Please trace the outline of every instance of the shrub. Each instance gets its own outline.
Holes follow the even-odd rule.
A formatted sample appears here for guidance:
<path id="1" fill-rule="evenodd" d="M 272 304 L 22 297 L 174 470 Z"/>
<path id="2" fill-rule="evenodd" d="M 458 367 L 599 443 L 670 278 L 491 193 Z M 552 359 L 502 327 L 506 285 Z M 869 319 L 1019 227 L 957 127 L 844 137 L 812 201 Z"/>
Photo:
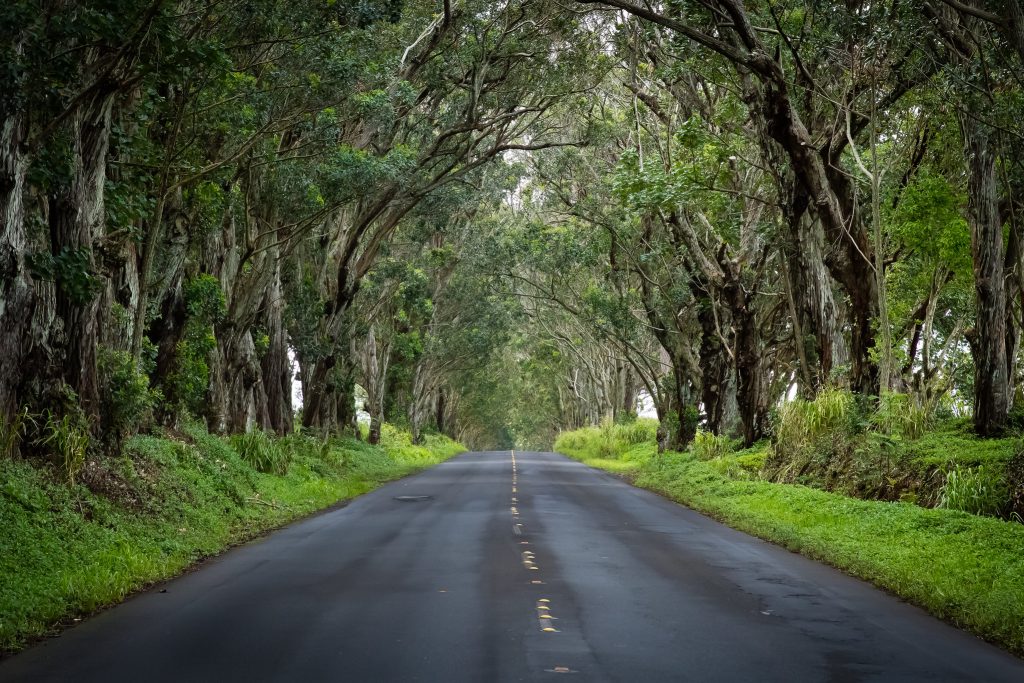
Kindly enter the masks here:
<path id="1" fill-rule="evenodd" d="M 244 434 L 235 435 L 232 439 L 232 444 L 244 461 L 258 471 L 264 473 L 282 475 L 287 474 L 292 456 L 290 449 L 284 448 L 272 437 L 262 430 L 257 429 Z"/>
<path id="2" fill-rule="evenodd" d="M 294 433 L 277 439 L 278 447 L 289 451 L 293 460 L 297 457 L 303 457 L 322 461 L 334 465 L 342 465 L 344 459 L 342 450 L 332 448 L 332 443 L 329 436 L 317 436 L 307 433 Z"/>
<path id="3" fill-rule="evenodd" d="M 187 316 L 183 337 L 176 346 L 175 367 L 169 379 L 170 397 L 173 403 L 183 406 L 195 415 L 202 415 L 205 402 L 205 395 L 209 380 L 209 359 L 217 344 L 213 326 L 222 320 L 226 311 L 226 302 L 218 281 L 213 275 L 203 274 L 189 280 L 184 287 L 184 294 Z"/>
<path id="4" fill-rule="evenodd" d="M 939 507 L 982 515 L 998 516 L 1004 512 L 1009 502 L 1011 493 L 1002 469 L 988 465 L 982 465 L 974 468 L 957 465 L 946 474 L 946 482 L 941 491 Z"/>
<path id="5" fill-rule="evenodd" d="M 764 466 L 768 456 L 768 451 L 766 446 L 762 444 L 760 447 L 756 445 L 736 457 L 735 460 L 737 464 L 743 471 L 752 476 L 757 475 Z"/>
<path id="6" fill-rule="evenodd" d="M 102 416 L 105 431 L 113 436 L 114 440 L 118 442 L 148 420 L 160 394 L 150 389 L 148 376 L 138 368 L 130 352 L 101 348 L 99 354 L 99 367 L 102 378 Z"/>
<path id="7" fill-rule="evenodd" d="M 613 458 L 618 455 L 618 440 L 617 438 L 618 426 L 611 421 L 606 419 L 599 427 L 599 435 L 598 452 L 600 457 Z"/>

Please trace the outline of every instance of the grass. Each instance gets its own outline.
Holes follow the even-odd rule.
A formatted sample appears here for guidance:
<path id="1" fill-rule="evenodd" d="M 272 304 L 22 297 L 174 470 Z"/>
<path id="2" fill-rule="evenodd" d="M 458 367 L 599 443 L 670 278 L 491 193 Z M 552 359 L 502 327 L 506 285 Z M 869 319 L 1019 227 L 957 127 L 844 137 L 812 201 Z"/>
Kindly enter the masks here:
<path id="1" fill-rule="evenodd" d="M 321 440 L 296 434 L 279 440 L 262 435 L 247 440 L 213 437 L 197 426 L 176 437 L 138 436 L 127 441 L 124 458 L 85 462 L 74 484 L 52 465 L 0 457 L 0 641 L 0 651 L 14 652 L 36 637 L 53 633 L 62 624 L 119 601 L 145 585 L 174 576 L 198 560 L 325 507 L 366 492 L 385 482 L 437 463 L 465 449 L 443 436 L 427 436 L 424 446 L 414 446 L 401 433 L 389 428 L 387 441 L 377 448 L 352 439 Z"/>
<path id="2" fill-rule="evenodd" d="M 605 424 L 600 427 L 587 427 L 574 431 L 561 434 L 555 444 L 555 449 L 561 452 L 570 453 L 594 466 L 619 473 L 635 472 L 656 453 L 656 432 L 658 424 L 656 420 L 648 419 L 639 419 L 628 425 Z"/>
<path id="3" fill-rule="evenodd" d="M 869 581 L 929 610 L 935 615 L 1019 654 L 1024 654 L 1024 525 L 949 509 L 928 509 L 909 503 L 862 500 L 800 485 L 773 483 L 759 479 L 756 473 L 768 452 L 766 444 L 704 462 L 691 453 L 667 453 L 656 457 L 652 442 L 644 452 L 623 448 L 617 457 L 594 457 L 599 436 L 593 428 L 560 435 L 555 448 L 594 467 L 628 472 L 636 485 L 653 490 L 737 528 L 834 566 Z"/>
<path id="4" fill-rule="evenodd" d="M 974 468 L 958 465 L 946 474 L 946 482 L 943 488 L 939 507 L 962 511 L 978 515 L 986 515 L 997 516 L 1003 512 L 1010 498 L 1011 492 L 1002 469 L 991 465 L 980 465 Z"/>

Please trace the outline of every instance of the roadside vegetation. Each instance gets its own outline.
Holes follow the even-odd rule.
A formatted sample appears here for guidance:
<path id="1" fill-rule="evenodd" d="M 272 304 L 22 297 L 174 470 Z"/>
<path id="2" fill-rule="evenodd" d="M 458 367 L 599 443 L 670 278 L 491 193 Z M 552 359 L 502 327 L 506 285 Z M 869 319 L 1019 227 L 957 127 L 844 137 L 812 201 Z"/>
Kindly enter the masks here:
<path id="1" fill-rule="evenodd" d="M 131 437 L 119 458 L 87 458 L 69 479 L 61 463 L 18 459 L 0 459 L 0 577 L 0 652 L 17 650 L 36 637 L 47 635 L 156 581 L 176 575 L 199 560 L 296 519 L 371 490 L 382 483 L 437 463 L 465 450 L 445 436 L 426 434 L 421 445 L 412 445 L 409 435 L 384 424 L 379 446 L 348 438 L 320 438 L 297 433 L 280 439 L 257 432 L 231 438 L 210 435 L 201 425 L 189 424 L 178 431 Z"/>
<path id="2" fill-rule="evenodd" d="M 872 582 L 950 622 L 1020 654 L 1024 653 L 1024 524 L 1020 523 L 1024 442 L 1015 436 L 998 439 L 978 439 L 965 421 L 949 420 L 922 430 L 885 413 L 893 407 L 885 402 L 874 409 L 859 407 L 851 394 L 827 392 L 814 401 L 787 403 L 776 417 L 774 435 L 746 449 L 738 440 L 699 431 L 687 451 L 657 453 L 655 420 L 589 427 L 560 434 L 554 448 L 589 465 L 628 476 L 631 481 L 755 535 L 834 566 Z"/>

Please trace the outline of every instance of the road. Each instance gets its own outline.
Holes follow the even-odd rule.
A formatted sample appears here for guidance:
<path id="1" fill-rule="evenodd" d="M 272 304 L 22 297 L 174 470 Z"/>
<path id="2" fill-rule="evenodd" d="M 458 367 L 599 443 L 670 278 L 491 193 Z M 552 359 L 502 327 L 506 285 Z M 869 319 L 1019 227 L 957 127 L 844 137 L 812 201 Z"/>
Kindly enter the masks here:
<path id="1" fill-rule="evenodd" d="M 245 681 L 473 681 L 544 681 L 569 676 L 581 681 L 671 682 L 758 681 L 923 681 L 1024 681 L 1023 662 L 849 576 L 731 529 L 697 513 L 554 453 L 470 453 L 356 499 L 348 506 L 305 520 L 213 560 L 198 570 L 142 594 L 0 664 L 0 681 L 150 682 Z"/>

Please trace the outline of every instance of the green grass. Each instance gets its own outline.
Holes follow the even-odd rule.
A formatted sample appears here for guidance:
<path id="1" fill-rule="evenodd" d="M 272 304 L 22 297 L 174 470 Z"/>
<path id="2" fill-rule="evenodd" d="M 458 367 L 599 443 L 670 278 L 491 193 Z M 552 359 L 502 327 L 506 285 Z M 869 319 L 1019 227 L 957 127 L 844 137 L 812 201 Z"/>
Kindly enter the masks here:
<path id="1" fill-rule="evenodd" d="M 967 466 L 994 464 L 1005 465 L 1020 448 L 1021 439 L 1012 437 L 993 439 L 980 438 L 970 432 L 969 425 L 959 422 L 950 422 L 941 425 L 914 441 L 903 443 L 900 448 L 909 458 L 923 466 L 944 467 L 955 464 Z"/>
<path id="2" fill-rule="evenodd" d="M 300 517 L 368 491 L 384 482 L 433 465 L 465 449 L 443 436 L 427 436 L 424 446 L 413 446 L 402 433 L 386 428 L 387 439 L 379 448 L 351 439 L 323 440 L 297 435 L 275 440 L 262 436 L 247 440 L 215 437 L 194 426 L 175 439 L 140 435 L 128 441 L 123 458 L 87 462 L 74 486 L 50 467 L 23 460 L 0 459 L 0 650 L 15 651 L 32 639 L 54 632 L 60 624 L 118 601 L 147 584 L 176 575 L 196 561 Z M 235 447 L 248 450 L 249 463 Z"/>
<path id="3" fill-rule="evenodd" d="M 653 442 L 644 457 L 623 448 L 620 457 L 596 457 L 598 430 L 588 429 L 561 435 L 555 449 L 593 466 L 620 472 L 626 467 L 636 485 L 653 490 L 740 529 L 856 575 L 925 608 L 937 616 L 1020 654 L 1024 654 L 1024 525 L 947 509 L 927 509 L 912 504 L 862 500 L 798 485 L 771 483 L 757 478 L 758 460 L 763 465 L 767 444 L 706 462 L 689 453 L 653 455 Z M 733 463 L 746 474 L 730 472 Z"/>
<path id="4" fill-rule="evenodd" d="M 555 449 L 566 453 L 573 452 L 578 459 L 584 460 L 596 467 L 618 472 L 626 472 L 637 471 L 643 463 L 655 455 L 657 421 L 650 419 L 639 419 L 629 425 L 606 424 L 599 427 L 586 427 L 575 431 L 562 433 L 555 442 Z"/>

